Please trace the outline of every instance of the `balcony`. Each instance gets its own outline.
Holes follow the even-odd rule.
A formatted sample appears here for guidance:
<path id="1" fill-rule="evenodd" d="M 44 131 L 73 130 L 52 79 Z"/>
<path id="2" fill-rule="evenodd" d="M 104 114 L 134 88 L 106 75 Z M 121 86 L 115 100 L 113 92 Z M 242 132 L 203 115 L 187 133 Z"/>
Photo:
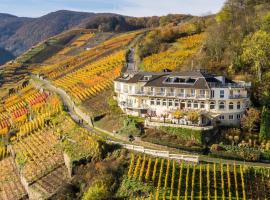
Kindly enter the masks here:
<path id="1" fill-rule="evenodd" d="M 201 99 L 211 98 L 210 97 L 208 94 L 200 94 L 196 96 L 196 98 Z"/>
<path id="2" fill-rule="evenodd" d="M 209 83 L 209 86 L 213 88 L 249 88 L 251 87 L 251 83 L 249 82 L 237 82 L 235 83 L 223 83 L 225 84 L 217 83 Z"/>
<path id="3" fill-rule="evenodd" d="M 147 109 L 150 107 L 146 104 L 142 104 L 140 105 L 128 103 L 128 104 L 123 105 L 124 108 L 135 109 Z"/>
<path id="4" fill-rule="evenodd" d="M 196 97 L 195 94 L 186 94 L 185 97 L 188 98 L 195 98 Z"/>
<path id="5" fill-rule="evenodd" d="M 171 92 L 165 94 L 167 95 L 165 96 L 170 97 L 175 97 L 176 96 L 175 93 L 169 93 Z"/>
<path id="6" fill-rule="evenodd" d="M 158 92 L 157 91 L 156 96 L 165 96 L 165 92 Z"/>
<path id="7" fill-rule="evenodd" d="M 175 96 L 184 98 L 185 96 L 185 94 L 183 93 L 179 93 Z"/>
<path id="8" fill-rule="evenodd" d="M 248 96 L 246 95 L 242 95 L 239 94 L 235 95 L 229 95 L 229 99 L 237 99 L 248 98 Z"/>

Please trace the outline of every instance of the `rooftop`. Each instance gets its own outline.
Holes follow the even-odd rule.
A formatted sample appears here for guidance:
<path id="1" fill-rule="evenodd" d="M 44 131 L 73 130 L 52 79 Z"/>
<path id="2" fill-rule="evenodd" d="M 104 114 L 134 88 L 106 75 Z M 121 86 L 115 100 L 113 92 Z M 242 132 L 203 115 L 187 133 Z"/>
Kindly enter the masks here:
<path id="1" fill-rule="evenodd" d="M 228 86 L 235 87 L 242 86 L 236 82 L 229 79 L 223 76 L 217 76 L 206 72 L 198 71 L 183 71 L 181 72 L 161 72 L 157 73 L 153 72 L 139 72 L 136 74 L 125 74 L 115 80 L 119 82 L 130 83 L 135 83 L 144 82 L 146 87 L 168 87 L 187 88 L 204 89 L 208 89 L 212 87 L 224 87 Z"/>

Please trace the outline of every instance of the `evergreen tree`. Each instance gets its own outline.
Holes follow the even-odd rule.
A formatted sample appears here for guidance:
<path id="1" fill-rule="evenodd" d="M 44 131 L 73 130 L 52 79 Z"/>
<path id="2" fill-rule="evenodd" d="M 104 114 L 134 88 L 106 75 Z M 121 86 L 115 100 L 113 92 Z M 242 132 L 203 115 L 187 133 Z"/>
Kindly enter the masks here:
<path id="1" fill-rule="evenodd" d="M 261 123 L 259 137 L 261 141 L 265 140 L 270 138 L 270 114 L 268 109 L 264 106 L 262 110 Z"/>

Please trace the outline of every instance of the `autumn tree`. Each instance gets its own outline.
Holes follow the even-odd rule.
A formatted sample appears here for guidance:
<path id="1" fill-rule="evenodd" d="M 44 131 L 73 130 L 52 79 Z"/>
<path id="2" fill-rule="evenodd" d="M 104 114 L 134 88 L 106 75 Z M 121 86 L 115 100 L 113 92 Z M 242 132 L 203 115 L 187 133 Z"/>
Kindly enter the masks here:
<path id="1" fill-rule="evenodd" d="M 173 117 L 178 120 L 178 124 L 180 120 L 182 117 L 183 119 L 184 113 L 183 111 L 178 109 L 179 110 L 177 110 L 173 113 Z"/>
<path id="2" fill-rule="evenodd" d="M 190 121 L 194 124 L 198 123 L 199 119 L 199 113 L 195 111 L 189 111 L 187 115 L 188 120 Z"/>
<path id="3" fill-rule="evenodd" d="M 242 119 L 241 122 L 241 127 L 245 130 L 247 130 L 250 134 L 253 131 L 257 130 L 259 121 L 260 121 L 260 112 L 255 108 L 250 108 L 246 113 Z"/>
<path id="4" fill-rule="evenodd" d="M 269 63 L 270 51 L 270 36 L 267 32 L 260 30 L 256 32 L 249 35 L 244 39 L 242 47 L 243 49 L 242 58 L 244 62 L 251 65 L 253 71 L 257 73 L 258 78 L 261 82 L 262 78 L 262 73 L 266 71 L 269 67 L 270 61 Z"/>

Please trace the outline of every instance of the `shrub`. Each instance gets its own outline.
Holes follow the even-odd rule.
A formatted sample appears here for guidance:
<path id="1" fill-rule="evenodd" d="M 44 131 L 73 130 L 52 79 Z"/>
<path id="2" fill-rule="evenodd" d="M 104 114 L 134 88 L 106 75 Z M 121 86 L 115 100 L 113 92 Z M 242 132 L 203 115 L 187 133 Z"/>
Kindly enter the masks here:
<path id="1" fill-rule="evenodd" d="M 116 114 L 121 114 L 122 112 L 118 105 L 117 101 L 115 100 L 111 97 L 109 97 L 107 101 L 109 106 L 109 108 L 111 112 L 111 113 Z"/>
<path id="2" fill-rule="evenodd" d="M 140 196 L 141 197 L 145 197 L 150 196 L 151 192 L 152 194 L 154 190 L 154 187 L 150 185 L 146 184 L 145 184 L 137 179 L 129 179 L 128 177 L 124 177 L 124 178 L 117 193 L 117 197 L 122 198 L 129 198 L 129 199 Z"/>
<path id="3" fill-rule="evenodd" d="M 216 144 L 213 144 L 210 149 L 212 151 L 221 151 L 225 149 L 220 146 L 221 145 Z"/>
<path id="4" fill-rule="evenodd" d="M 120 134 L 128 136 L 132 135 L 133 136 L 139 136 L 141 133 L 140 129 L 138 128 L 138 124 L 135 119 L 127 117 L 124 121 L 124 124 L 122 128 L 119 132 Z"/>
<path id="5" fill-rule="evenodd" d="M 106 185 L 101 182 L 97 182 L 99 183 L 95 183 L 94 185 L 90 186 L 86 193 L 84 195 L 82 199 L 85 200 L 104 200 L 109 198 L 110 196 L 110 192 L 109 192 L 107 187 L 106 186 Z"/>
<path id="6" fill-rule="evenodd" d="M 160 127 L 159 129 L 164 132 L 173 135 L 175 135 L 183 139 L 183 140 L 187 140 L 194 141 L 199 144 L 202 144 L 203 142 L 203 137 L 205 133 L 205 131 L 194 130 L 190 129 L 183 128 L 167 127 Z"/>

